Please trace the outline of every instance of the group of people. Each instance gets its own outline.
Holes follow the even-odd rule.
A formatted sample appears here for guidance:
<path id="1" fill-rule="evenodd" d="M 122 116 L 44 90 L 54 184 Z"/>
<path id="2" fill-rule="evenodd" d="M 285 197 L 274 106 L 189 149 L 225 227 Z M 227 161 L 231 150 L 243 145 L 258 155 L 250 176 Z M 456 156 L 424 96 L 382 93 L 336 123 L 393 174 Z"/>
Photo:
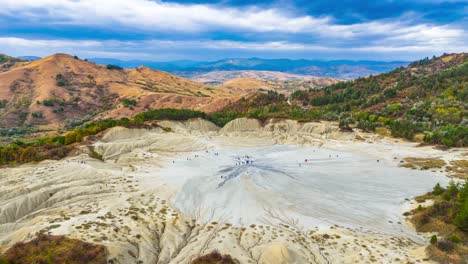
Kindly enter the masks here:
<path id="1" fill-rule="evenodd" d="M 243 165 L 253 164 L 253 161 L 250 156 L 247 155 L 242 157 L 238 157 L 237 156 L 236 161 L 237 159 L 236 166 Z"/>

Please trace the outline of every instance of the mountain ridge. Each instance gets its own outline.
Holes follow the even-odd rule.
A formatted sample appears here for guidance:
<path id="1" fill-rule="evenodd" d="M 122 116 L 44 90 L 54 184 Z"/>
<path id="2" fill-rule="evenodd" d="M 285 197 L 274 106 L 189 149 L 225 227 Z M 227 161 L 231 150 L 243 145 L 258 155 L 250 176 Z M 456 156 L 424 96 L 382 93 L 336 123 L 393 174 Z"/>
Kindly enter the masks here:
<path id="1" fill-rule="evenodd" d="M 102 64 L 115 64 L 125 68 L 133 68 L 142 65 L 170 72 L 174 74 L 188 78 L 193 78 L 198 75 L 214 71 L 238 71 L 242 70 L 261 71 L 276 71 L 294 74 L 311 75 L 318 77 L 328 77 L 342 79 L 352 79 L 367 76 L 371 74 L 379 74 L 407 64 L 409 62 L 401 61 L 393 61 L 345 60 L 333 60 L 329 61 L 300 59 L 299 60 L 285 59 L 237 58 L 230 58 L 213 61 L 185 61 L 159 62 L 139 60 L 133 60 L 127 61 L 114 59 L 94 58 L 88 60 Z"/>
<path id="2" fill-rule="evenodd" d="M 264 120 L 271 118 L 286 118 L 300 120 L 335 120 L 340 122 L 340 127 L 346 131 L 356 127 L 364 130 L 422 142 L 439 144 L 451 147 L 459 147 L 468 146 L 468 121 L 466 117 L 468 113 L 466 102 L 468 101 L 468 53 L 454 53 L 432 58 L 427 58 L 410 63 L 407 67 L 400 67 L 384 74 L 376 75 L 331 85 L 323 89 L 302 90 L 293 92 L 286 103 L 287 98 L 283 95 L 272 92 L 253 96 L 247 100 L 242 100 L 228 106 L 216 114 L 220 117 L 226 116 L 237 117 L 248 116 Z"/>

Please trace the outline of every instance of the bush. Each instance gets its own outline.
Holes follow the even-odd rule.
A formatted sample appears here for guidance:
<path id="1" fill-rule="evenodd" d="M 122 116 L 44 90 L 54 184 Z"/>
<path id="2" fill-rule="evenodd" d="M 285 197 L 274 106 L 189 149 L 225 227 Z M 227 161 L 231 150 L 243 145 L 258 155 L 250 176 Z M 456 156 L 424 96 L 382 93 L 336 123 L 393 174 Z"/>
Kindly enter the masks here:
<path id="1" fill-rule="evenodd" d="M 5 252 L 4 256 L 6 263 L 45 263 L 43 264 L 53 263 L 96 264 L 103 264 L 107 263 L 107 251 L 105 247 L 101 245 L 97 245 L 74 239 L 70 239 L 62 236 L 51 236 L 41 235 L 29 242 L 16 244 Z"/>
<path id="2" fill-rule="evenodd" d="M 122 103 L 124 107 L 135 106 L 137 105 L 137 101 L 133 99 L 124 99 L 122 102 Z"/>
<path id="3" fill-rule="evenodd" d="M 173 120 L 186 120 L 194 118 L 200 118 L 209 119 L 208 115 L 203 112 L 190 110 L 180 109 L 175 109 L 168 108 L 164 109 L 158 109 L 146 112 L 140 113 L 134 117 L 135 122 L 139 122 L 140 123 L 145 121 L 156 120 L 162 120 L 166 119 Z"/>
<path id="4" fill-rule="evenodd" d="M 41 112 L 34 112 L 33 114 L 32 112 L 32 117 L 35 118 L 44 118 L 43 113 Z"/>
<path id="5" fill-rule="evenodd" d="M 64 108 L 63 107 L 59 107 L 59 108 L 53 110 L 54 113 L 59 113 L 64 112 Z"/>
<path id="6" fill-rule="evenodd" d="M 438 242 L 437 236 L 435 235 L 433 235 L 430 240 L 430 244 L 434 245 L 435 244 Z"/>
<path id="7" fill-rule="evenodd" d="M 49 98 L 51 99 L 47 99 L 42 102 L 44 106 L 51 107 L 55 106 L 57 104 L 61 106 L 64 106 L 66 104 L 65 100 L 56 98 Z"/>
<path id="8" fill-rule="evenodd" d="M 66 77 L 61 74 L 57 74 L 56 77 L 56 85 L 62 87 L 70 85 L 70 79 L 69 81 Z"/>
<path id="9" fill-rule="evenodd" d="M 445 190 L 446 189 L 442 188 L 440 184 L 438 182 L 434 187 L 432 193 L 432 194 L 437 195 L 438 195 L 442 194 Z"/>
<path id="10" fill-rule="evenodd" d="M 0 264 L 14 264 L 10 261 L 5 259 L 0 256 Z"/>
<path id="11" fill-rule="evenodd" d="M 213 251 L 212 253 L 193 259 L 190 263 L 191 264 L 222 264 L 220 263 L 227 264 L 237 264 L 241 263 L 236 259 L 234 259 L 229 255 L 222 255 L 218 252 L 217 251 Z"/>
<path id="12" fill-rule="evenodd" d="M 449 241 L 439 241 L 437 244 L 437 248 L 445 252 L 450 252 L 454 250 L 455 246 L 455 244 L 453 242 Z"/>
<path id="13" fill-rule="evenodd" d="M 456 234 L 452 234 L 448 239 L 450 241 L 456 244 L 460 243 L 461 242 L 461 238 L 457 235 Z"/>
<path id="14" fill-rule="evenodd" d="M 5 100 L 0 100 L 0 108 L 5 108 L 8 102 L 8 101 L 4 99 Z"/>
<path id="15" fill-rule="evenodd" d="M 123 70 L 123 68 L 117 65 L 109 64 L 106 66 L 107 69 L 112 70 Z"/>
<path id="16" fill-rule="evenodd" d="M 457 227 L 466 232 L 468 232 L 468 182 L 465 182 L 463 186 L 460 190 L 458 194 L 458 202 L 459 206 L 457 216 L 456 214 L 455 219 L 454 221 L 457 226 Z"/>

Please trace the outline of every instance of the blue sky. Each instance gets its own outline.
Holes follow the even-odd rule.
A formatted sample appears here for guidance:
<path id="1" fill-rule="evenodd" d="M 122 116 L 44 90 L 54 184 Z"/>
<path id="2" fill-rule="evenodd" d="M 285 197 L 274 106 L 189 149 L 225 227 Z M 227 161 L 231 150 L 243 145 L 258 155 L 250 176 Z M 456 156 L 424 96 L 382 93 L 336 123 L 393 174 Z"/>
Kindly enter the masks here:
<path id="1" fill-rule="evenodd" d="M 0 52 L 15 56 L 26 55 L 45 56 L 54 53 L 63 52 L 89 58 L 96 57 L 168 61 L 185 59 L 196 60 L 214 60 L 224 58 L 240 57 L 329 59 L 413 60 L 446 52 L 467 52 L 468 42 L 468 0 L 422 0 L 408 1 L 404 0 L 356 1 L 297 0 L 257 1 L 233 0 L 216 1 L 210 0 L 176 0 L 170 1 L 126 0 L 0 0 Z"/>

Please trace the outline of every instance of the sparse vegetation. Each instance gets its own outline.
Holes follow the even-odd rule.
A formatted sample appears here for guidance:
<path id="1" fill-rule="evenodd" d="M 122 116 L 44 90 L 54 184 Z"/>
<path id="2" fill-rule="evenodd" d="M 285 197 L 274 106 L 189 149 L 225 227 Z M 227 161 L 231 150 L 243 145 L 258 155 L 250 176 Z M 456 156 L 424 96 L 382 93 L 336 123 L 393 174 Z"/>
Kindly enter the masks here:
<path id="1" fill-rule="evenodd" d="M 71 239 L 61 236 L 41 235 L 29 242 L 16 244 L 5 252 L 0 258 L 0 263 L 13 264 L 33 263 L 54 264 L 103 264 L 107 263 L 107 251 L 104 246 L 87 243 L 75 239 Z"/>
<path id="2" fill-rule="evenodd" d="M 41 112 L 34 112 L 33 114 L 32 112 L 32 117 L 35 118 L 41 119 L 44 118 L 43 113 Z"/>
<path id="3" fill-rule="evenodd" d="M 43 105 L 49 107 L 54 107 L 56 105 L 64 106 L 66 103 L 66 101 L 62 99 L 56 98 L 49 98 L 51 99 L 47 99 L 42 102 Z"/>
<path id="4" fill-rule="evenodd" d="M 70 84 L 70 80 L 63 75 L 61 74 L 57 74 L 56 77 L 56 82 L 57 86 L 63 87 L 71 85 Z"/>
<path id="5" fill-rule="evenodd" d="M 105 130 L 116 126 L 133 127 L 144 127 L 146 121 L 169 119 L 170 120 L 187 120 L 193 118 L 200 118 L 211 119 L 211 117 L 202 112 L 189 110 L 167 109 L 160 109 L 142 113 L 140 113 L 132 119 L 123 118 L 119 120 L 105 120 L 86 124 L 86 125 L 74 128 L 73 130 L 60 136 L 45 136 L 31 139 L 27 142 L 19 140 L 5 146 L 0 146 L 0 166 L 5 165 L 14 165 L 47 159 L 59 159 L 65 157 L 73 148 L 73 144 L 82 141 L 85 137 L 97 134 Z"/>
<path id="6" fill-rule="evenodd" d="M 388 73 L 334 84 L 323 89 L 310 89 L 306 91 L 296 91 L 290 96 L 291 105 L 286 103 L 286 98 L 270 93 L 266 95 L 262 94 L 240 101 L 215 114 L 217 117 L 248 116 L 262 119 L 276 117 L 300 120 L 335 120 L 350 127 L 356 127 L 366 131 L 389 131 L 392 136 L 413 140 L 417 134 L 425 135 L 421 138 L 427 143 L 444 145 L 450 147 L 461 147 L 468 146 L 468 129 L 465 116 L 467 111 L 466 106 L 468 99 L 468 56 L 463 54 L 445 56 L 453 56 L 450 62 L 444 63 L 444 57 L 429 59 L 423 63 L 416 63 L 414 68 L 399 68 Z"/>
<path id="7" fill-rule="evenodd" d="M 125 99 L 122 101 L 122 105 L 125 107 L 135 106 L 137 105 L 137 101 L 133 99 Z"/>
<path id="8" fill-rule="evenodd" d="M 446 165 L 445 161 L 439 158 L 421 158 L 407 157 L 403 159 L 404 163 L 400 166 L 404 167 L 416 169 L 427 170 L 437 168 L 441 168 Z"/>
<path id="9" fill-rule="evenodd" d="M 436 232 L 439 234 L 431 237 L 428 249 L 429 254 L 433 259 L 442 263 L 466 263 L 468 252 L 468 182 L 461 184 L 452 182 L 444 189 L 439 183 L 434 187 L 432 192 L 423 196 L 416 198 L 420 201 L 428 199 L 433 199 L 434 205 L 425 208 L 420 207 L 412 212 L 413 215 L 411 219 L 419 232 Z"/>

